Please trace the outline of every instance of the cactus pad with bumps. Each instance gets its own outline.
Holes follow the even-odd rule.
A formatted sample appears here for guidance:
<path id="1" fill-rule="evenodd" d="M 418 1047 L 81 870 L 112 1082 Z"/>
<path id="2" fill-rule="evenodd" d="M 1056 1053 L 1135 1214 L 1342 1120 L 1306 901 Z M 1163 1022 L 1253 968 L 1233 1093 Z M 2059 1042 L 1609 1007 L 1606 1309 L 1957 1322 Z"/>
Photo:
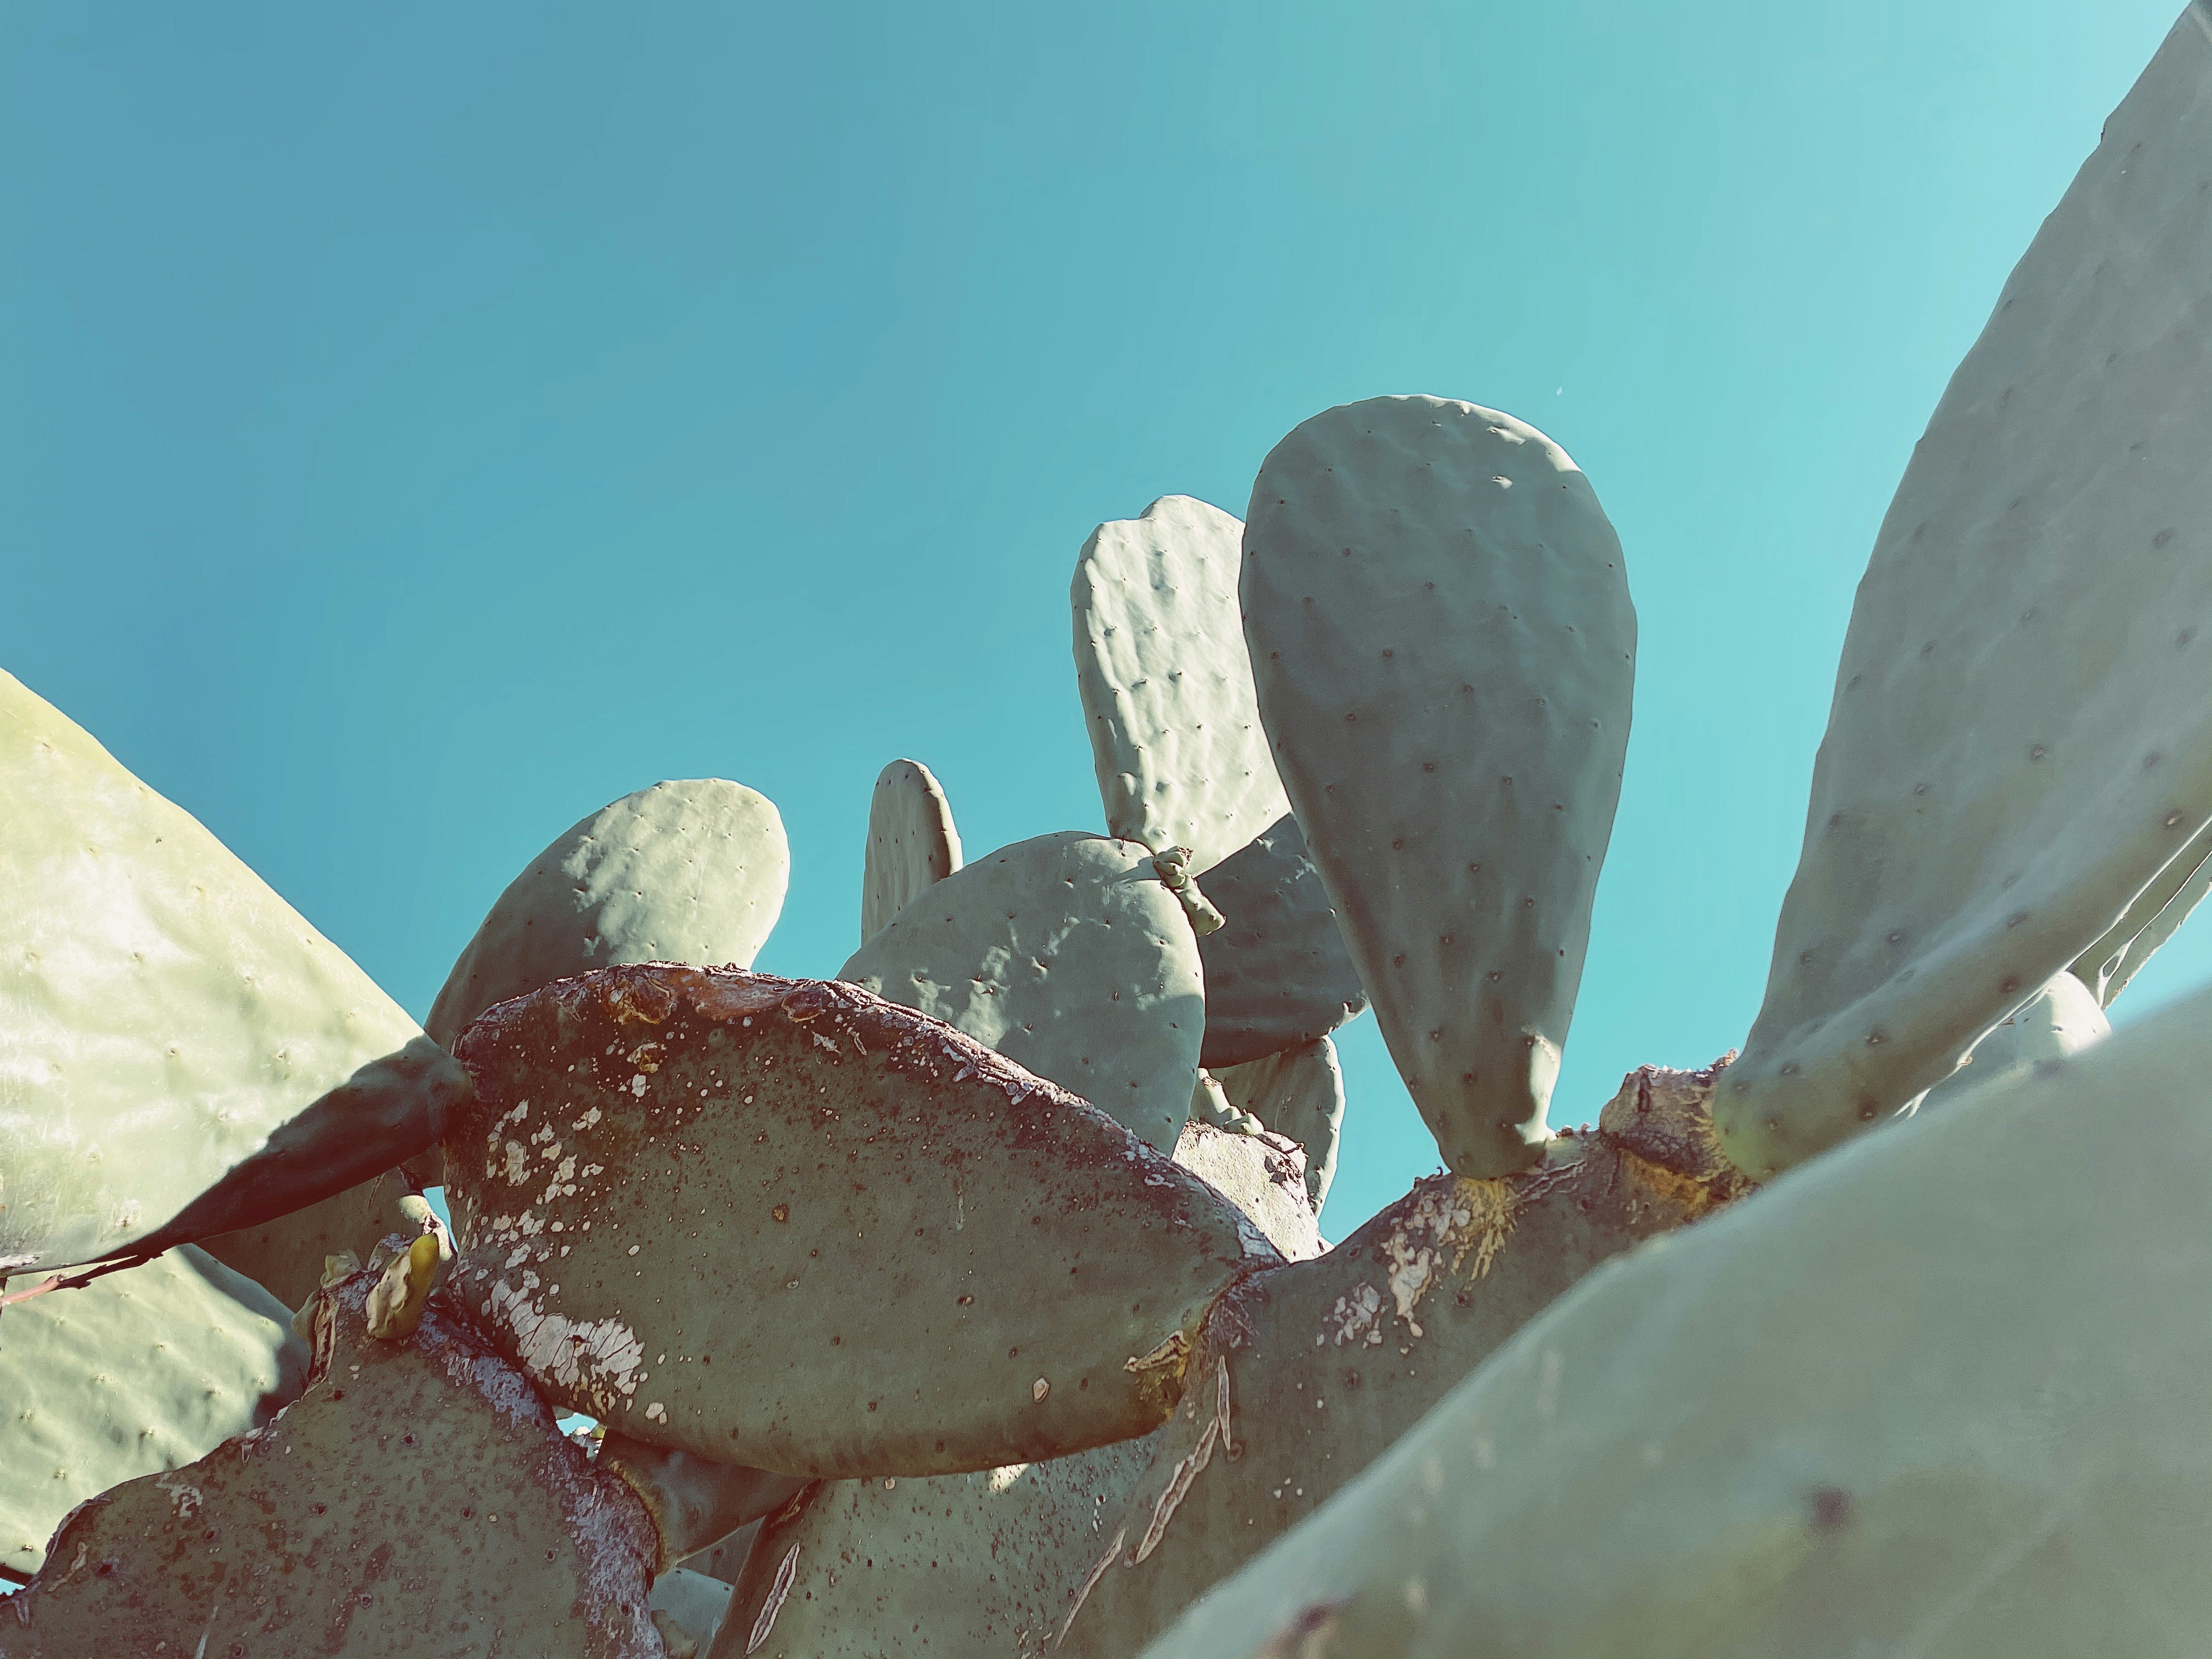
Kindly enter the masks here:
<path id="1" fill-rule="evenodd" d="M 1814 776 L 1801 860 L 1782 908 L 1765 1001 L 1715 1110 L 1729 1154 L 1755 1177 L 1789 1166 L 1880 1121 L 1949 1075 L 1976 1042 L 2123 922 L 2149 888 L 2195 875 L 2212 813 L 2212 423 L 2204 274 L 2212 265 L 2212 44 L 2201 6 L 2191 8 L 2106 125 L 2100 141 L 2012 273 L 1989 323 L 1950 380 L 1886 515 L 1855 602 Z"/>
<path id="2" fill-rule="evenodd" d="M 1297 1143 L 1304 1150 L 1304 1176 L 1311 1208 L 1317 1216 L 1333 1182 L 1346 1103 L 1343 1074 L 1334 1043 L 1326 1036 L 1247 1064 L 1223 1068 L 1217 1079 L 1230 1108 L 1259 1121 L 1267 1129 Z"/>
<path id="3" fill-rule="evenodd" d="M 579 822 L 541 853 L 499 897 L 453 968 L 424 1024 L 449 1047 L 484 1009 L 556 981 L 611 965 L 657 961 L 748 967 L 777 921 L 789 880 L 789 852 L 780 815 L 766 796 L 726 779 L 664 781 L 623 798 Z"/>
<path id="4" fill-rule="evenodd" d="M 1585 954 L 1592 902 L 1615 810 L 1630 720 L 1636 632 L 1619 543 L 1586 477 L 1556 443 L 1514 417 L 1462 402 L 1404 396 L 1346 404 L 1310 418 L 1274 447 L 1260 471 L 1249 514 L 1241 596 L 1261 708 L 1282 777 L 1393 1058 L 1451 1170 L 1472 1178 L 1504 1175 L 1536 1162 Z"/>
<path id="5" fill-rule="evenodd" d="M 0 672 L 0 888 L 9 950 L 0 958 L 0 1004 L 10 1011 L 0 1042 L 0 1162 L 9 1185 L 0 1218 L 0 1274 L 91 1261 L 251 1224 L 327 1197 L 413 1154 L 436 1138 L 444 1110 L 466 1085 L 458 1066 L 365 975 L 194 819 L 131 775 L 85 732 L 12 678 Z"/>
<path id="6" fill-rule="evenodd" d="M 922 890 L 962 868 L 961 842 L 945 791 L 927 767 L 916 761 L 900 759 L 889 763 L 878 776 L 872 795 L 864 871 L 860 936 L 863 944 L 889 922 Z"/>
<path id="7" fill-rule="evenodd" d="M 1239 616 L 1237 583 L 1243 526 L 1234 517 L 1191 496 L 1166 496 L 1154 501 L 1139 519 L 1102 523 L 1083 545 L 1071 587 L 1078 686 L 1111 836 L 1140 842 L 1157 854 L 1178 845 L 1192 849 L 1188 874 L 1199 877 L 1258 835 L 1288 809 L 1259 718 Z"/>
<path id="8" fill-rule="evenodd" d="M 607 969 L 505 1005 L 474 1025 L 460 1045 L 480 1091 L 446 1140 L 450 1200 L 460 1253 L 453 1281 L 472 1314 L 551 1399 L 639 1440 L 793 1475 L 951 1474 L 1071 1452 L 1149 1431 L 1171 1407 L 1188 1342 L 1210 1301 L 1233 1276 L 1280 1257 L 1228 1202 L 1091 1106 L 944 1024 L 847 984 L 665 966 Z"/>
<path id="9" fill-rule="evenodd" d="M 1364 1010 L 1369 1003 L 1338 928 L 1328 893 L 1294 817 L 1285 815 L 1208 873 L 1206 893 L 1225 920 L 1224 927 L 1199 940 L 1206 988 L 1206 1022 L 1201 1060 L 1211 1068 L 1247 1063 L 1326 1036 Z"/>
<path id="10" fill-rule="evenodd" d="M 995 851 L 928 889 L 927 903 L 912 903 L 844 964 L 838 976 L 884 998 L 945 1020 L 1025 1068 L 1089 1100 L 1164 1153 L 1171 1154 L 1191 1102 L 1205 1024 L 1205 989 L 1198 946 L 1176 896 L 1159 878 L 1152 855 L 1139 843 L 1066 832 L 1030 839 Z"/>

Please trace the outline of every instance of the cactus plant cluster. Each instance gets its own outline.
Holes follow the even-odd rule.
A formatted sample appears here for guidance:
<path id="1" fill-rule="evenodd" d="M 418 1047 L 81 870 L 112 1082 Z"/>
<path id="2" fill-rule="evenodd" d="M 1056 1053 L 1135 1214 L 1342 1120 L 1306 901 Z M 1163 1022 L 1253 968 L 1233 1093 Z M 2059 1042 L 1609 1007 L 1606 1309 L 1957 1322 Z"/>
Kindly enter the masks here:
<path id="1" fill-rule="evenodd" d="M 965 862 L 947 792 L 918 760 L 885 767 L 867 816 L 859 950 L 819 980 L 754 973 L 793 868 L 775 806 L 733 781 L 663 781 L 578 822 L 497 897 L 420 1028 L 224 848 L 28 689 L 0 675 L 0 1659 L 154 1654 L 1273 1656 L 2193 1653 L 2212 1623 L 2212 1328 L 2197 1310 L 2212 1257 L 2212 1133 L 2195 1101 L 2212 1059 L 2212 993 L 2117 1036 L 2105 1010 L 2212 883 L 2212 40 L 2203 5 L 2187 10 L 2024 258 L 1916 451 L 1858 594 L 1764 1006 L 1742 1050 L 1697 1070 L 1640 1067 L 1579 1131 L 1547 1125 L 1627 745 L 1637 630 L 1620 540 L 1561 447 L 1510 414 L 1440 397 L 1380 397 L 1316 414 L 1265 458 L 1245 517 L 1174 495 L 1083 542 L 1072 587 L 1075 671 L 1106 829 L 1042 834 Z M 1331 1246 L 1318 1226 L 1342 1133 L 1360 1132 L 1330 1034 L 1370 1005 L 1446 1166 Z"/>

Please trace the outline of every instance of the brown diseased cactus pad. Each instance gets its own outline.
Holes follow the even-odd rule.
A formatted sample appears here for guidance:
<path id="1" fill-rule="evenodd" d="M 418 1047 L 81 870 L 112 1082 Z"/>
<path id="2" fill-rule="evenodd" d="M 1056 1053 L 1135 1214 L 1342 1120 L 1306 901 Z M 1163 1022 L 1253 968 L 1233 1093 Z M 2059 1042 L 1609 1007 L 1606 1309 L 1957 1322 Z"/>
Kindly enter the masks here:
<path id="1" fill-rule="evenodd" d="M 501 1006 L 470 1030 L 459 1046 L 483 1093 L 447 1138 L 448 1187 L 461 1253 L 455 1280 L 472 1314 L 550 1397 L 636 1439 L 788 1474 L 890 1476 L 957 1472 L 1065 1454 L 1148 1431 L 1172 1408 L 1188 1342 L 1212 1298 L 1239 1272 L 1281 1259 L 1233 1206 L 1093 1108 L 939 1022 L 836 982 L 658 965 L 605 970 Z"/>
<path id="2" fill-rule="evenodd" d="M 92 1655 L 226 1655 L 474 1659 L 493 1653 L 544 1659 L 661 1659 L 665 1648 L 648 1615 L 652 1524 L 625 1485 L 592 1467 L 521 1377 L 434 1305 L 409 1340 L 383 1343 L 365 1335 L 363 1305 L 376 1275 L 366 1271 L 338 1281 L 315 1304 L 315 1365 L 307 1393 L 273 1422 L 184 1468 L 134 1480 L 80 1508 L 60 1530 L 42 1573 L 0 1618 L 0 1652 L 9 1659 L 84 1659 Z"/>

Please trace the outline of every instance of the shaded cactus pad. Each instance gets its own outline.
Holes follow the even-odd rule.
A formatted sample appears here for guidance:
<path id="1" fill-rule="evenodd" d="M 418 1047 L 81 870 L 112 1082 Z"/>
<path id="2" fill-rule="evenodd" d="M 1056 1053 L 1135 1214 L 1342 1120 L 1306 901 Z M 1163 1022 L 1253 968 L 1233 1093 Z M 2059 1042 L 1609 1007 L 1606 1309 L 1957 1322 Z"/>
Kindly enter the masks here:
<path id="1" fill-rule="evenodd" d="M 941 1024 L 842 983 L 656 966 L 605 970 L 501 1006 L 463 1037 L 462 1052 L 483 1091 L 447 1142 L 449 1195 L 461 1252 L 454 1282 L 473 1315 L 551 1399 L 641 1440 L 788 1474 L 894 1475 L 961 1471 L 1063 1454 L 1146 1431 L 1165 1417 L 1181 1376 L 1176 1360 L 1215 1293 L 1243 1268 L 1279 1260 L 1229 1203 L 1091 1107 Z"/>
<path id="2" fill-rule="evenodd" d="M 315 1309 L 315 1368 L 307 1393 L 272 1423 L 180 1469 L 131 1481 L 79 1510 L 58 1534 L 47 1565 L 0 1627 L 7 1659 L 83 1659 L 88 1655 L 286 1654 L 453 1659 L 498 1652 L 565 1659 L 661 1659 L 664 1646 L 648 1616 L 652 1527 L 629 1490 L 563 1437 L 526 1382 L 434 1305 L 412 1338 L 388 1344 L 366 1337 L 362 1308 L 375 1275 L 364 1270 L 322 1293 Z"/>
<path id="3" fill-rule="evenodd" d="M 1202 1063 L 1215 1069 L 1256 1060 L 1329 1034 L 1368 1007 L 1368 1000 L 1343 941 L 1325 884 L 1314 865 L 1295 818 L 1286 814 L 1208 873 L 1206 891 L 1226 925 L 1199 940 L 1207 996 Z"/>

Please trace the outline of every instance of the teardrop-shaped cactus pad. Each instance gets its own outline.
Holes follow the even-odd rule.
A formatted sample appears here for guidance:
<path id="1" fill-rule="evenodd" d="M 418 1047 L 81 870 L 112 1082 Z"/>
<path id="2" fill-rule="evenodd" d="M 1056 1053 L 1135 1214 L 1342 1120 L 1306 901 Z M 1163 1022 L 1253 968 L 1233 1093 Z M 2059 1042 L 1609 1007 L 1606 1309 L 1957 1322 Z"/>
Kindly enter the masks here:
<path id="1" fill-rule="evenodd" d="M 902 758 L 886 765 L 877 780 L 872 796 L 864 870 L 860 936 L 864 945 L 922 890 L 962 868 L 961 844 L 948 799 L 936 777 L 920 762 Z"/>
<path id="2" fill-rule="evenodd" d="M 483 1010 L 559 980 L 612 965 L 661 961 L 747 967 L 779 918 L 789 878 L 789 851 L 781 817 L 772 802 L 754 790 L 725 779 L 664 781 L 621 799 L 579 822 L 541 853 L 502 892 L 455 963 L 425 1023 L 428 1030 L 449 1047 Z"/>
<path id="3" fill-rule="evenodd" d="M 466 1085 L 459 1067 L 364 974 L 190 816 L 136 779 L 83 731 L 9 675 L 0 676 L 0 1004 L 9 1011 L 0 1043 L 0 1164 L 8 1184 L 0 1213 L 0 1273 L 64 1267 L 239 1227 L 310 1204 L 390 1167 L 435 1139 L 445 1108 Z"/>
<path id="4" fill-rule="evenodd" d="M 960 1475 L 824 1483 L 769 1524 L 733 1604 L 737 1619 L 724 1651 L 741 1654 L 757 1629 L 773 1629 L 774 1650 L 823 1659 L 866 1659 L 917 1642 L 947 1654 L 1039 1654 L 1050 1644 L 1099 1548 L 1099 1526 L 1117 1514 L 1152 1457 L 1148 1436 L 1062 1458 Z M 1279 1149 L 1258 1136 L 1227 1133 L 1195 1121 L 1185 1127 L 1175 1161 L 1201 1175 L 1292 1260 L 1317 1255 L 1318 1243 L 1297 1170 Z"/>
<path id="5" fill-rule="evenodd" d="M 664 966 L 605 970 L 500 1006 L 468 1031 L 460 1049 L 483 1093 L 447 1137 L 448 1193 L 462 1253 L 454 1279 L 474 1315 L 553 1400 L 641 1440 L 789 1474 L 878 1476 L 960 1472 L 1070 1452 L 1148 1431 L 1172 1407 L 1188 1340 L 1213 1297 L 1244 1267 L 1279 1259 L 1225 1200 L 1091 1107 L 943 1024 L 846 984 Z"/>
<path id="6" fill-rule="evenodd" d="M 1192 850 L 1188 873 L 1198 877 L 1249 842 L 1289 810 L 1260 720 L 1239 611 L 1237 581 L 1243 527 L 1236 518 L 1191 496 L 1166 496 L 1154 501 L 1139 519 L 1102 523 L 1082 546 L 1071 587 L 1076 677 L 1111 836 L 1140 842 L 1157 854 L 1178 844 Z"/>
<path id="7" fill-rule="evenodd" d="M 1207 996 L 1202 1062 L 1211 1068 L 1251 1062 L 1328 1034 L 1367 1008 L 1368 1000 L 1342 939 L 1329 897 L 1294 817 L 1285 814 L 1246 847 L 1231 854 L 1208 874 L 1206 891 L 1226 925 L 1199 940 Z"/>
<path id="8" fill-rule="evenodd" d="M 409 1189 L 397 1172 L 388 1171 L 316 1203 L 268 1222 L 203 1239 L 200 1246 L 222 1263 L 264 1288 L 289 1310 L 299 1308 L 322 1284 L 325 1258 L 349 1250 L 365 1261 L 379 1241 L 395 1230 L 408 1234 L 416 1230 L 398 1206 Z"/>
<path id="9" fill-rule="evenodd" d="M 1326 1036 L 1245 1065 L 1223 1068 L 1217 1079 L 1231 1107 L 1256 1119 L 1266 1129 L 1297 1143 L 1304 1152 L 1304 1176 L 1311 1209 L 1317 1217 L 1333 1182 L 1346 1103 L 1343 1075 L 1334 1043 Z"/>
<path id="10" fill-rule="evenodd" d="M 2205 322 L 2212 293 L 2212 44 L 2193 8 L 2106 125 L 2101 140 L 2013 272 L 1989 322 L 1947 387 L 1886 516 L 1856 600 L 1814 774 L 1801 861 L 1783 906 L 1765 1002 L 1715 1110 L 1729 1153 L 1754 1176 L 1787 1167 L 1891 1115 L 1948 1075 L 1975 1042 L 2107 933 L 2212 824 L 2212 344 Z"/>
<path id="11" fill-rule="evenodd" d="M 300 1394 L 307 1372 L 307 1348 L 290 1328 L 290 1311 L 264 1290 L 188 1245 L 138 1267 L 23 1301 L 6 1310 L 0 1340 L 0 1566 L 26 1575 L 39 1568 L 52 1531 L 73 1506 L 122 1482 L 192 1462 L 230 1438 L 259 1426 Z"/>
<path id="12" fill-rule="evenodd" d="M 1583 967 L 1593 898 L 1614 813 L 1630 720 L 1636 629 L 1619 543 L 1587 480 L 1559 445 L 1510 415 L 1437 398 L 1397 396 L 1341 406 L 1307 420 L 1272 450 L 1254 484 L 1241 595 L 1261 708 L 1288 793 L 1394 1060 L 1451 1170 L 1470 1178 L 1504 1175 L 1535 1163 Z"/>
<path id="13" fill-rule="evenodd" d="M 1702 1166 L 1667 1169 L 1605 1136 L 1556 1139 L 1542 1168 L 1495 1181 L 1430 1176 L 1323 1257 L 1256 1276 L 1234 1288 L 1212 1315 L 1194 1354 L 1184 1396 L 1123 1512 L 1106 1520 L 1085 1601 L 1065 1644 L 1068 1654 L 1109 1659 L 1135 1653 L 1202 1593 L 1292 1528 L 1395 1443 L 1492 1351 L 1600 1262 L 1711 1210 L 1719 1200 Z M 1711 1073 L 1670 1073 L 1678 1114 L 1701 1114 L 1713 1081 Z"/>
<path id="14" fill-rule="evenodd" d="M 1140 844 L 1072 832 L 1040 836 L 1000 849 L 929 888 L 927 903 L 911 904 L 843 964 L 838 975 L 878 995 L 945 1021 L 1028 1070 L 1090 1101 L 1165 1154 L 1171 1154 L 1190 1105 L 1205 1026 L 1205 988 L 1198 946 L 1175 895 L 1160 882 L 1152 855 Z"/>
<path id="15" fill-rule="evenodd" d="M 367 1338 L 362 1308 L 376 1274 L 364 1270 L 322 1293 L 315 1308 L 315 1372 L 306 1394 L 270 1424 L 183 1468 L 131 1481 L 80 1509 L 61 1528 L 40 1577 L 14 1601 L 4 1641 L 9 1659 L 83 1659 L 86 1655 L 319 1654 L 352 1659 L 456 1659 L 495 1652 L 562 1659 L 663 1659 L 665 1650 L 647 1613 L 652 1527 L 629 1489 L 562 1437 L 525 1381 L 465 1334 L 435 1300 L 413 1336 L 392 1343 Z"/>
<path id="16" fill-rule="evenodd" d="M 1595 1274 L 1518 1334 L 1350 1487 L 1185 1616 L 1147 1659 L 1238 1659 L 1310 1650 L 1385 1658 L 1464 1651 L 1464 1632 L 1518 1659 L 1635 1653 L 1641 1659 L 1750 1659 L 1777 1655 L 2190 1655 L 2212 1622 L 2212 1325 L 2197 1312 L 2212 1262 L 2212 1121 L 2202 1107 L 2212 1058 L 2212 995 L 2201 995 L 2054 1069 L 1853 1144 L 1667 1243 Z"/>

